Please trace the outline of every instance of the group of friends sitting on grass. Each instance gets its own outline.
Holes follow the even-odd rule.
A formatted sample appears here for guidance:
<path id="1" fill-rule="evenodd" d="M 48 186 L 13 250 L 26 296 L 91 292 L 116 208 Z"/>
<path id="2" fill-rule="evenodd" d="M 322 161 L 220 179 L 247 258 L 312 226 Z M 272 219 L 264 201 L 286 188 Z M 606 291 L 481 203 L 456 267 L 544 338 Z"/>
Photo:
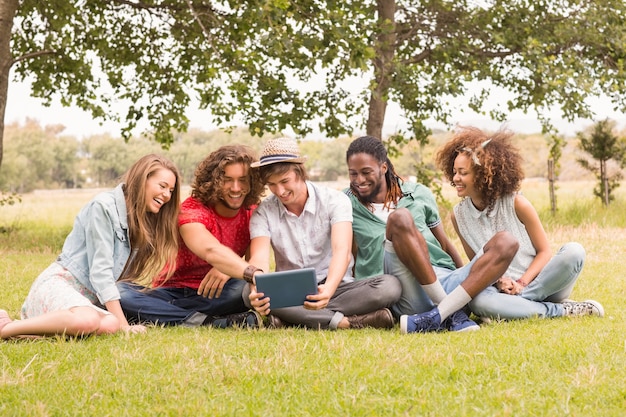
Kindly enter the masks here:
<path id="1" fill-rule="evenodd" d="M 350 184 L 343 192 L 310 181 L 296 140 L 283 137 L 268 140 L 259 159 L 244 145 L 224 145 L 207 156 L 196 168 L 190 196 L 180 204 L 180 174 L 172 161 L 155 154 L 146 155 L 131 166 L 115 189 L 97 195 L 81 209 L 57 259 L 35 280 L 22 307 L 20 320 L 12 320 L 5 310 L 0 310 L 0 338 L 5 339 L 58 335 L 75 336 L 145 332 L 148 326 L 279 327 L 295 326 L 316 329 L 400 328 L 403 333 L 479 330 L 482 321 L 604 315 L 603 306 L 595 300 L 574 301 L 569 298 L 586 258 L 583 246 L 573 242 L 564 245 L 554 254 L 537 212 L 520 191 L 523 175 L 521 155 L 511 142 L 512 132 L 503 129 L 490 135 L 474 127 L 463 127 L 437 152 L 436 163 L 462 200 L 452 208 L 451 220 L 469 262 L 465 261 L 445 232 L 434 194 L 423 184 L 405 181 L 397 174 L 381 139 L 366 135 L 353 140 L 345 153 Z M 271 298 L 256 290 L 255 275 L 269 271 L 272 254 L 276 271 L 315 268 L 318 293 L 308 295 L 303 305 L 271 309 Z M 271 194 L 263 198 L 267 186 Z"/>

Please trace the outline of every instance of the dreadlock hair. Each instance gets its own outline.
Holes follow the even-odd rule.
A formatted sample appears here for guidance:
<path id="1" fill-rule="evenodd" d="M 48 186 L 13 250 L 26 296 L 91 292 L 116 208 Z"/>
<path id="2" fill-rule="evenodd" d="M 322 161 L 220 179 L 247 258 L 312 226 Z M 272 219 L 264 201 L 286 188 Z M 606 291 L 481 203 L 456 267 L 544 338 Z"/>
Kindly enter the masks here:
<path id="1" fill-rule="evenodd" d="M 351 142 L 346 153 L 346 162 L 352 156 L 356 154 L 363 153 L 367 154 L 375 158 L 379 162 L 379 166 L 386 162 L 388 168 L 385 174 L 385 180 L 387 188 L 387 192 L 385 196 L 384 207 L 389 209 L 392 204 L 397 204 L 403 194 L 401 187 L 403 181 L 401 177 L 396 173 L 393 165 L 388 157 L 387 151 L 382 141 L 372 136 L 362 136 Z M 360 202 L 366 206 L 370 206 L 372 202 L 362 201 L 360 195 L 351 185 L 352 192 L 358 198 Z"/>
<path id="2" fill-rule="evenodd" d="M 436 156 L 436 163 L 443 172 L 447 180 L 454 186 L 453 180 L 454 174 L 454 162 L 459 154 L 464 154 L 469 157 L 475 176 L 474 187 L 482 197 L 489 213 L 492 209 L 497 199 L 518 191 L 524 178 L 521 155 L 518 149 L 510 142 L 514 132 L 502 129 L 490 135 L 475 127 L 460 127 L 451 140 L 444 145 L 438 152 Z"/>
<path id="3" fill-rule="evenodd" d="M 264 192 L 264 187 L 260 180 L 258 172 L 254 169 L 250 169 L 250 164 L 257 160 L 251 148 L 241 145 L 225 145 L 214 151 L 209 155 L 197 166 L 191 188 L 192 188 L 191 195 L 206 206 L 214 206 L 222 197 L 222 187 L 224 183 L 225 168 L 229 165 L 238 163 L 248 167 L 249 190 L 244 199 L 243 206 L 247 208 L 259 203 L 260 199 Z"/>

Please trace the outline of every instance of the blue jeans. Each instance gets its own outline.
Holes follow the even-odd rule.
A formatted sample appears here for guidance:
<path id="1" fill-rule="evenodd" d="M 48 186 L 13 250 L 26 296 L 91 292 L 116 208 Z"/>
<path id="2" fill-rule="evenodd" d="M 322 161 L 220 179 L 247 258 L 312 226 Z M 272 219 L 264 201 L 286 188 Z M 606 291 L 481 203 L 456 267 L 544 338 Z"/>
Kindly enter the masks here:
<path id="1" fill-rule="evenodd" d="M 402 293 L 397 303 L 392 306 L 391 310 L 396 317 L 407 314 L 408 315 L 426 312 L 431 310 L 435 305 L 423 289 L 421 285 L 406 266 L 402 263 L 390 246 L 386 245 L 384 257 L 384 272 L 395 276 L 400 282 L 402 289 Z M 482 249 L 474 258 L 471 262 L 458 269 L 453 270 L 446 268 L 435 266 L 433 268 L 438 280 L 441 284 L 446 293 L 450 293 L 466 279 L 474 262 L 483 254 Z"/>
<path id="2" fill-rule="evenodd" d="M 570 296 L 576 281 L 582 269 L 585 258 L 585 250 L 579 243 L 571 242 L 564 245 L 558 252 L 545 266 L 535 279 L 518 295 L 510 295 L 501 293 L 493 286 L 489 287 L 476 296 L 469 304 L 472 311 L 479 316 L 504 319 L 521 319 L 535 316 L 544 317 L 561 317 L 564 313 L 561 302 Z"/>
<path id="3" fill-rule="evenodd" d="M 146 290 L 144 287 L 127 282 L 118 282 L 117 285 L 121 295 L 120 304 L 129 322 L 146 323 L 152 323 L 166 325 L 183 325 L 194 326 L 201 325 L 205 318 L 212 316 L 223 316 L 231 314 L 244 312 L 248 310 L 243 301 L 242 292 L 247 283 L 243 280 L 231 278 L 226 283 L 219 298 L 210 299 L 197 294 L 197 290 L 190 288 L 173 288 L 161 287 Z"/>

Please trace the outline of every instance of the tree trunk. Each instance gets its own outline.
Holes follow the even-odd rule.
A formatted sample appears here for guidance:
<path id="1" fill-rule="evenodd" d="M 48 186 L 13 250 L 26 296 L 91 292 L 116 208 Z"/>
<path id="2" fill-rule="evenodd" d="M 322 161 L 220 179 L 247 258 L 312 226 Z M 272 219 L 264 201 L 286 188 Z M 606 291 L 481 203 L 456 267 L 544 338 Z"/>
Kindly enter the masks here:
<path id="1" fill-rule="evenodd" d="M 3 145 L 6 105 L 7 105 L 9 73 L 13 62 L 10 47 L 11 33 L 14 19 L 18 6 L 19 0 L 0 0 L 0 166 L 1 168 L 3 153 Z"/>
<path id="2" fill-rule="evenodd" d="M 603 194 L 602 199 L 603 197 L 603 204 L 608 207 L 610 201 L 609 200 L 608 178 L 607 171 L 607 162 L 604 160 L 600 160 L 600 170 L 602 186 Z"/>
<path id="3" fill-rule="evenodd" d="M 548 173 L 549 187 L 549 191 L 551 210 L 552 215 L 555 215 L 557 210 L 556 205 L 555 182 L 555 163 L 554 159 L 548 159 Z"/>
<path id="4" fill-rule="evenodd" d="M 375 56 L 373 60 L 374 72 L 374 80 L 370 97 L 369 110 L 366 128 L 366 134 L 382 139 L 382 129 L 384 121 L 387 104 L 389 87 L 391 83 L 391 77 L 394 71 L 394 61 L 396 36 L 395 31 L 395 20 L 396 4 L 395 0 L 377 0 L 378 22 L 378 35 L 374 46 L 375 52 Z"/>

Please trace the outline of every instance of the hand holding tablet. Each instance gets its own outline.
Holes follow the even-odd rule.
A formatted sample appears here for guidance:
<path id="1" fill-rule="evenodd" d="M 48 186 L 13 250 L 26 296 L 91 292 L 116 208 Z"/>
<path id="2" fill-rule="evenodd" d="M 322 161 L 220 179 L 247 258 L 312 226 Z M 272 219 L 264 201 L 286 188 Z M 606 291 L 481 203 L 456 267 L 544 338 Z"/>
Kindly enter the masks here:
<path id="1" fill-rule="evenodd" d="M 302 269 L 256 274 L 255 277 L 257 292 L 261 293 L 270 298 L 270 305 L 272 309 L 296 306 L 302 306 L 306 300 L 306 295 L 317 294 L 317 278 L 314 268 L 302 268 Z"/>

